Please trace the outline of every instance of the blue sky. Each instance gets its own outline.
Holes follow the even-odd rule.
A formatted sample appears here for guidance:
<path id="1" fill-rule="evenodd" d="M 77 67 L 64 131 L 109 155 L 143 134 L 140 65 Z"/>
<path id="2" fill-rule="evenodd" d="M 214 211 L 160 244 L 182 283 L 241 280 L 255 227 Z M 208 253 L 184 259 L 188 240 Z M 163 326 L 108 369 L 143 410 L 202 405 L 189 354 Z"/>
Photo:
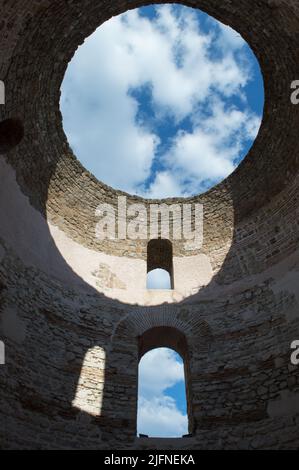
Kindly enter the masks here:
<path id="1" fill-rule="evenodd" d="M 61 107 L 64 129 L 74 153 L 84 166 L 100 180 L 115 188 L 150 198 L 186 196 L 204 192 L 228 176 L 247 154 L 258 132 L 261 123 L 264 101 L 263 81 L 258 62 L 249 47 L 239 34 L 198 10 L 176 5 L 164 5 L 134 10 L 112 19 L 100 27 L 77 51 L 68 68 L 62 86 Z M 188 432 L 186 411 L 183 364 L 179 356 L 170 350 L 160 349 L 149 353 L 141 360 L 139 398 L 138 431 L 153 436 L 180 436 Z M 169 279 L 161 271 L 149 279 L 149 288 L 169 287 Z"/>
<path id="2" fill-rule="evenodd" d="M 236 32 L 197 10 L 177 5 L 165 5 L 143 8 L 115 17 L 100 27 L 77 51 L 68 68 L 62 87 L 61 107 L 64 126 L 69 142 L 79 160 L 99 179 L 116 188 L 147 197 L 187 196 L 205 191 L 228 176 L 246 155 L 256 136 L 261 122 L 264 101 L 263 82 L 258 62 L 246 43 Z"/>

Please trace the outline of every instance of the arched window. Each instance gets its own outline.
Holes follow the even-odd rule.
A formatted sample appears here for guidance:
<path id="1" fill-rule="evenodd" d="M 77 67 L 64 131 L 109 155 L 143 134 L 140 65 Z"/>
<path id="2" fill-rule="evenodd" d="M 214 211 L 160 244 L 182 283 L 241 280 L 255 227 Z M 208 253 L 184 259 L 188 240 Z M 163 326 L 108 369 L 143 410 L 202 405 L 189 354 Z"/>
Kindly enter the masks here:
<path id="1" fill-rule="evenodd" d="M 5 346 L 4 342 L 0 341 L 0 365 L 5 365 Z"/>
<path id="2" fill-rule="evenodd" d="M 187 343 L 185 335 L 173 327 L 155 327 L 144 333 L 139 339 L 139 360 L 138 387 L 138 407 L 137 430 L 138 435 L 146 435 L 150 437 L 181 437 L 193 432 L 192 405 L 190 383 L 189 361 Z"/>
<path id="3" fill-rule="evenodd" d="M 172 244 L 169 240 L 163 239 L 154 239 L 149 241 L 147 249 L 147 270 L 148 276 L 147 289 L 174 289 L 173 274 L 173 251 Z M 166 276 L 165 272 L 169 274 Z"/>

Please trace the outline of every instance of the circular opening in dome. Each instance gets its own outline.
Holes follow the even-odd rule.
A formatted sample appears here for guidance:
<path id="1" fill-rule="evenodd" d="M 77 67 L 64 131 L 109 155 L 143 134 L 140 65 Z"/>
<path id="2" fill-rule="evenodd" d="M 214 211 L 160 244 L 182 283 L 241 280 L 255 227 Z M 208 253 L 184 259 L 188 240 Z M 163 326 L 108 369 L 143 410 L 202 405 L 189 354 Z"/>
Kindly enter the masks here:
<path id="1" fill-rule="evenodd" d="M 84 167 L 99 180 L 117 189 L 148 198 L 185 197 L 205 192 L 229 176 L 247 155 L 258 133 L 262 120 L 264 101 L 263 79 L 259 64 L 250 47 L 238 33 L 199 10 L 176 4 L 141 7 L 113 18 L 102 25 L 80 46 L 69 65 L 62 85 L 61 106 L 64 130 L 73 151 Z"/>

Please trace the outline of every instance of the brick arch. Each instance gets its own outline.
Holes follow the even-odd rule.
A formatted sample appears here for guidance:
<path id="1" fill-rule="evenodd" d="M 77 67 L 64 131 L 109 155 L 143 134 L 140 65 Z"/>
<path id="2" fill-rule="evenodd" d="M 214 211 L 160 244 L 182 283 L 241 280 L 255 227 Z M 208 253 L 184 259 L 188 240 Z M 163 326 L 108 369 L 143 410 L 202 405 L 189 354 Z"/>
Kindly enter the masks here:
<path id="1" fill-rule="evenodd" d="M 6 119 L 0 122 L 0 155 L 8 152 L 17 146 L 22 140 L 24 136 L 24 128 L 22 120 L 18 118 L 9 118 L 11 119 Z"/>

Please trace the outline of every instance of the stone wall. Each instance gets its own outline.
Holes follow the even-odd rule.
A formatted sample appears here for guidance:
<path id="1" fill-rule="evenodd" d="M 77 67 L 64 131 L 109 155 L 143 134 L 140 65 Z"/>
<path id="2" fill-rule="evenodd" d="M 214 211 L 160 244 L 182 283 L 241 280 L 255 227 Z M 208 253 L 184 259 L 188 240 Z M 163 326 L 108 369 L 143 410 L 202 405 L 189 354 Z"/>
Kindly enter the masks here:
<path id="1" fill-rule="evenodd" d="M 65 69 L 77 46 L 98 26 L 113 15 L 145 3 L 141 1 L 39 1 L 10 0 L 1 2 L 0 34 L 1 38 L 0 77 L 6 84 L 6 107 L 0 106 L 1 118 L 22 118 L 25 134 L 19 146 L 0 157 L 0 338 L 6 345 L 6 364 L 0 368 L 0 449 L 99 449 L 142 448 L 150 444 L 136 438 L 137 379 L 140 337 L 153 328 L 176 328 L 186 339 L 188 350 L 188 379 L 193 438 L 168 444 L 197 449 L 297 449 L 299 445 L 299 368 L 290 364 L 291 342 L 299 339 L 299 283 L 298 140 L 299 108 L 290 103 L 290 84 L 298 75 L 299 6 L 297 1 L 226 0 L 187 0 L 186 4 L 199 7 L 241 32 L 259 58 L 265 79 L 266 97 L 264 120 L 257 140 L 248 156 L 231 177 L 204 195 L 187 201 L 177 200 L 165 202 L 201 202 L 204 207 L 204 244 L 201 250 L 188 253 L 180 242 L 173 241 L 175 291 L 171 295 L 158 293 L 154 300 L 142 287 L 146 276 L 146 242 L 99 242 L 94 236 L 95 210 L 100 202 L 116 203 L 118 192 L 104 185 L 83 169 L 69 148 L 62 128 L 59 107 L 59 90 Z M 150 445 L 160 448 L 164 441 L 155 439 Z M 141 201 L 128 195 L 129 202 Z"/>

